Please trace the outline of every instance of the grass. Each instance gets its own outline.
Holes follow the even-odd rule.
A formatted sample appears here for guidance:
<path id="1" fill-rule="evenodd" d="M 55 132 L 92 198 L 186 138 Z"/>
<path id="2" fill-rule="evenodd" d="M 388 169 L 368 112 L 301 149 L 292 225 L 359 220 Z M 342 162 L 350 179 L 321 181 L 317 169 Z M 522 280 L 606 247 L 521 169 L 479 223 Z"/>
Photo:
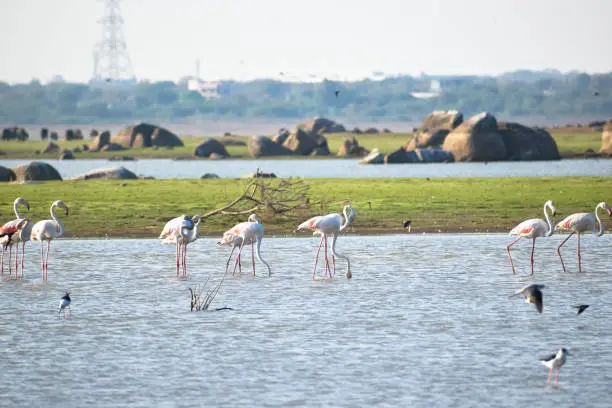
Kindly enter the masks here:
<path id="1" fill-rule="evenodd" d="M 151 148 L 132 149 L 116 152 L 83 152 L 74 154 L 76 159 L 104 159 L 109 157 L 126 155 L 136 158 L 164 158 L 179 159 L 188 158 L 195 159 L 193 153 L 197 145 L 208 139 L 208 137 L 182 137 L 185 146 L 179 148 L 169 149 L 162 148 L 155 150 Z M 355 136 L 361 145 L 370 150 L 377 147 L 384 153 L 390 153 L 408 142 L 412 137 L 412 133 L 388 133 L 355 135 L 344 133 L 326 135 L 333 159 L 345 137 Z M 565 131 L 561 129 L 551 129 L 550 132 L 555 139 L 561 153 L 584 153 L 588 148 L 598 152 L 601 145 L 601 133 L 587 130 L 577 131 Z M 43 151 L 48 142 L 39 140 L 31 140 L 24 142 L 11 141 L 5 142 L 0 142 L 0 150 L 6 154 L 2 158 L 9 159 L 57 159 L 58 154 L 37 154 L 36 151 Z M 250 159 L 247 146 L 226 146 L 227 150 L 233 158 L 242 159 Z M 72 149 L 90 143 L 92 140 L 74 141 L 56 140 L 61 149 Z M 231 138 L 247 142 L 249 136 L 236 136 Z M 308 158 L 303 156 L 292 156 L 292 158 Z"/>
<path id="2" fill-rule="evenodd" d="M 604 193 L 612 191 L 612 177 L 546 177 L 542 178 L 522 178 L 410 179 L 307 179 L 311 206 L 288 218 L 261 213 L 267 234 L 290 234 L 300 222 L 312 216 L 341 211 L 344 204 L 350 202 L 358 212 L 353 231 L 359 233 L 389 233 L 402 232 L 402 221 L 410 218 L 413 222 L 412 232 L 505 232 L 524 219 L 541 217 L 544 201 L 553 199 L 558 207 L 557 222 L 570 213 L 591 212 L 597 203 L 608 198 Z M 193 180 L 70 181 L 29 184 L 1 184 L 0 189 L 0 216 L 3 222 L 13 219 L 12 204 L 15 197 L 22 196 L 30 202 L 31 210 L 21 212 L 36 221 L 47 218 L 50 204 L 57 199 L 63 199 L 71 210 L 70 216 L 58 215 L 65 222 L 67 236 L 90 237 L 157 237 L 166 221 L 181 214 L 201 214 L 224 205 L 241 194 L 246 181 L 227 179 Z M 206 219 L 200 229 L 202 235 L 218 235 L 237 222 L 245 220 L 247 216 L 232 216 L 220 215 Z"/>

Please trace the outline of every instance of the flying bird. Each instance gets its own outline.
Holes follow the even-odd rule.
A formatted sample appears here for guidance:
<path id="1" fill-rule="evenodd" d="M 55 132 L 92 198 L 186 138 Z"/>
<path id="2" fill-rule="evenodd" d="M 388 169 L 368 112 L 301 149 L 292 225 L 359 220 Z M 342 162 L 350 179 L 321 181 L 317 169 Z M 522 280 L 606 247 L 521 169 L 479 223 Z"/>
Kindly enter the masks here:
<path id="1" fill-rule="evenodd" d="M 515 293 L 509 296 L 509 298 L 523 294 L 526 303 L 534 303 L 538 311 L 538 312 L 542 313 L 543 307 L 543 295 L 541 291 L 545 286 L 540 284 L 531 284 L 526 286 Z"/>
<path id="2" fill-rule="evenodd" d="M 583 313 L 589 306 L 590 305 L 576 305 L 571 307 L 577 309 L 577 315 L 579 315 Z"/>
<path id="3" fill-rule="evenodd" d="M 197 215 L 192 217 L 186 215 L 182 215 L 172 219 L 166 223 L 158 239 L 162 239 L 161 244 L 176 244 L 176 274 L 179 275 L 181 265 L 183 269 L 183 276 L 186 276 L 186 255 L 187 245 L 195 241 L 199 231 L 199 224 L 201 220 L 201 216 Z"/>
<path id="4" fill-rule="evenodd" d="M 593 93 L 594 96 L 598 96 L 601 94 L 597 91 L 596 91 L 594 92 Z"/>
<path id="5" fill-rule="evenodd" d="M 544 205 L 543 209 L 546 220 L 538 219 L 530 219 L 522 222 L 516 226 L 510 231 L 509 235 L 519 236 L 518 238 L 511 242 L 506 248 L 510 261 L 513 273 L 514 274 L 515 270 L 509 248 L 523 237 L 532 239 L 531 264 L 531 276 L 534 272 L 534 259 L 535 241 L 537 237 L 548 237 L 552 235 L 553 231 L 551 220 L 547 211 L 547 208 L 551 210 L 553 216 L 556 216 L 556 208 L 554 202 L 548 199 Z"/>
<path id="6" fill-rule="evenodd" d="M 226 264 L 226 274 L 231 257 L 236 247 L 239 248 L 235 261 L 233 274 L 235 274 L 236 269 L 240 263 L 241 252 L 245 243 L 251 243 L 252 251 L 252 258 L 253 276 L 256 276 L 255 263 L 255 257 L 268 268 L 269 277 L 271 273 L 270 265 L 261 257 L 261 246 L 264 230 L 260 217 L 255 214 L 251 214 L 247 222 L 239 223 L 224 233 L 223 238 L 217 242 L 217 246 L 232 245 L 232 250 Z M 255 241 L 258 245 L 255 251 Z"/>
<path id="7" fill-rule="evenodd" d="M 9 273 L 11 273 L 12 248 L 14 244 L 16 246 L 15 263 L 16 271 L 17 271 L 19 263 L 18 257 L 19 249 L 19 243 L 22 242 L 22 256 L 21 261 L 22 277 L 23 275 L 23 267 L 24 261 L 25 243 L 30 240 L 30 236 L 33 223 L 31 219 L 26 219 L 26 224 L 19 228 L 19 232 L 9 238 L 4 238 L 4 240 L 0 240 L 0 245 L 2 245 L 2 249 L 1 264 L 0 268 L 3 274 L 4 260 L 6 250 L 8 247 L 9 257 Z M 5 228 L 9 229 L 17 224 L 23 219 L 19 212 L 18 205 L 24 205 L 29 211 L 30 207 L 29 202 L 19 196 L 14 202 L 13 208 L 17 218 L 4 224 L 1 228 Z M 18 276 L 16 272 L 16 277 Z"/>
<path id="8" fill-rule="evenodd" d="M 572 231 L 561 243 L 557 248 L 557 252 L 560 258 L 564 272 L 566 271 L 560 250 L 572 235 L 577 234 L 578 241 L 578 245 L 577 249 L 579 272 L 581 272 L 580 236 L 580 234 L 589 231 L 598 237 L 602 236 L 604 231 L 603 223 L 599 217 L 598 210 L 601 209 L 605 209 L 610 217 L 612 217 L 612 209 L 606 202 L 599 202 L 595 208 L 594 215 L 589 213 L 577 213 L 570 215 L 556 225 L 555 230 L 562 231 Z M 596 229 L 596 220 L 599 225 L 599 230 Z"/>
<path id="9" fill-rule="evenodd" d="M 64 296 L 61 298 L 59 304 L 58 317 L 58 319 L 60 314 L 63 310 L 64 314 L 64 318 L 66 317 L 66 313 L 65 309 L 68 308 L 71 317 L 71 310 L 70 306 L 71 302 L 71 299 L 69 295 L 69 292 L 66 292 Z"/>
<path id="10" fill-rule="evenodd" d="M 69 209 L 63 201 L 58 200 L 51 204 L 50 212 L 52 219 L 50 220 L 43 220 L 38 222 L 32 227 L 31 238 L 32 241 L 41 241 L 41 266 L 42 268 L 43 280 L 47 280 L 48 276 L 48 258 L 50 246 L 50 242 L 54 239 L 63 236 L 64 232 L 64 226 L 57 217 L 55 210 L 56 207 L 63 208 L 67 216 L 69 213 Z M 47 245 L 46 256 L 44 252 L 44 241 L 47 241 Z"/>
<path id="11" fill-rule="evenodd" d="M 544 365 L 550 369 L 547 382 L 550 383 L 552 374 L 555 368 L 557 372 L 556 377 L 556 383 L 559 384 L 559 376 L 560 368 L 565 364 L 566 360 L 566 356 L 570 355 L 569 351 L 565 348 L 560 348 L 557 352 L 539 360 L 541 364 Z"/>
<path id="12" fill-rule="evenodd" d="M 335 247 L 336 241 L 339 233 L 346 229 L 355 218 L 355 211 L 349 204 L 343 207 L 344 223 L 341 215 L 336 213 L 329 214 L 322 216 L 316 216 L 304 222 L 297 227 L 296 232 L 305 229 L 313 231 L 315 235 L 321 235 L 321 240 L 315 258 L 315 262 L 313 274 L 315 280 L 316 268 L 321 247 L 325 243 L 324 270 L 329 270 L 329 264 L 327 246 L 327 238 L 330 234 L 333 238 L 331 248 L 332 256 L 332 260 L 335 276 L 335 257 L 346 259 L 348 265 L 345 277 L 349 280 L 352 276 L 350 268 L 350 262 L 349 258 L 336 252 Z M 330 277 L 332 276 L 330 269 Z M 348 212 L 350 209 L 350 215 Z"/>

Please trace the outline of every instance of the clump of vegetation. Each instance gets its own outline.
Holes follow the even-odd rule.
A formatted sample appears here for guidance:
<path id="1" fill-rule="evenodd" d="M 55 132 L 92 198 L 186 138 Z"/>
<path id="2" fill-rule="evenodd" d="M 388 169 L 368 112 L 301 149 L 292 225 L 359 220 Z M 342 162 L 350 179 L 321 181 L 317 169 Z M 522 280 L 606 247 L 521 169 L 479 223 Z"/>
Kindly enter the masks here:
<path id="1" fill-rule="evenodd" d="M 205 282 L 201 284 L 196 285 L 195 289 L 189 288 L 191 298 L 190 301 L 190 311 L 203 311 L 208 310 L 211 304 L 218 293 L 221 286 L 224 280 L 225 274 L 222 279 L 214 286 L 208 289 L 204 295 L 204 291 L 208 282 L 210 278 L 207 278 Z"/>

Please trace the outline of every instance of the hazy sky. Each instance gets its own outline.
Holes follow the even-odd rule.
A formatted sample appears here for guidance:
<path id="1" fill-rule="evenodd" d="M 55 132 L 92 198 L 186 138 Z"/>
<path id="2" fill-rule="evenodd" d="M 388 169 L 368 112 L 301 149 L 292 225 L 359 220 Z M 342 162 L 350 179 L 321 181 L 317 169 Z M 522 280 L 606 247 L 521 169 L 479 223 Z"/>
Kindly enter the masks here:
<path id="1" fill-rule="evenodd" d="M 294 77 L 305 77 L 310 74 L 341 79 L 358 79 L 377 71 L 414 74 L 498 74 L 509 70 L 555 68 L 565 71 L 612 72 L 612 53 L 609 47 L 612 0 L 303 0 L 125 0 L 121 3 L 125 35 L 134 70 L 139 79 L 174 80 L 195 73 L 195 59 L 201 59 L 201 76 L 207 79 L 279 77 L 279 71 Z M 71 81 L 87 81 L 93 74 L 92 51 L 102 34 L 98 20 L 103 14 L 104 0 L 0 0 L 0 81 L 25 82 L 35 77 L 47 82 L 53 75 L 61 75 Z"/>

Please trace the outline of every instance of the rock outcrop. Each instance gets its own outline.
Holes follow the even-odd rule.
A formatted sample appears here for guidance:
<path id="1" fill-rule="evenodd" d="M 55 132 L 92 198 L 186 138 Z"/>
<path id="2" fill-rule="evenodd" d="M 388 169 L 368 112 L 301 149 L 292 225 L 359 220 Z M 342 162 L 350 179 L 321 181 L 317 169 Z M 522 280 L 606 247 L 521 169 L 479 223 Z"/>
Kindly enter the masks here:
<path id="1" fill-rule="evenodd" d="M 292 155 L 295 153 L 293 151 L 280 144 L 276 143 L 268 137 L 262 136 L 251 136 L 248 141 L 248 147 L 249 153 L 251 157 L 276 156 Z"/>
<path id="2" fill-rule="evenodd" d="M 321 134 L 306 131 L 300 128 L 298 128 L 289 135 L 283 143 L 283 146 L 297 154 L 304 155 L 310 155 L 316 148 L 320 153 L 324 154 L 325 150 L 329 155 L 329 149 L 327 143 L 327 139 Z"/>
<path id="3" fill-rule="evenodd" d="M 337 156 L 346 157 L 363 157 L 367 156 L 370 152 L 363 147 L 359 145 L 358 140 L 354 136 L 350 138 L 349 137 L 345 137 L 343 142 L 340 146 L 338 151 Z"/>
<path id="4" fill-rule="evenodd" d="M 62 178 L 58 171 L 52 166 L 43 162 L 33 161 L 27 164 L 20 165 L 12 169 L 16 177 L 16 181 L 20 182 L 39 181 L 62 180 Z"/>
<path id="5" fill-rule="evenodd" d="M 342 125 L 332 120 L 326 118 L 320 117 L 316 117 L 311 120 L 307 121 L 297 127 L 302 129 L 308 133 L 314 134 L 333 133 L 341 133 L 346 132 L 346 128 Z"/>
<path id="6" fill-rule="evenodd" d="M 447 135 L 441 149 L 452 152 L 456 161 L 494 161 L 507 159 L 507 151 L 501 135 L 498 131 L 496 118 L 488 113 L 484 112 L 476 115 L 461 124 Z"/>
<path id="7" fill-rule="evenodd" d="M 16 180 L 16 176 L 13 170 L 5 167 L 4 166 L 0 166 L 0 182 L 11 182 Z"/>
<path id="8" fill-rule="evenodd" d="M 439 148 L 443 143 L 446 136 L 463 122 L 463 115 L 457 111 L 434 111 L 423 120 L 420 128 L 416 130 L 414 137 L 405 146 L 407 150 L 413 150 L 419 148 Z"/>
<path id="9" fill-rule="evenodd" d="M 385 155 L 380 152 L 378 148 L 374 148 L 368 155 L 361 160 L 360 159 L 359 164 L 384 164 L 385 162 Z"/>
<path id="10" fill-rule="evenodd" d="M 107 168 L 103 168 L 91 170 L 83 174 L 76 176 L 71 179 L 75 180 L 81 180 L 100 179 L 107 180 L 138 179 L 138 176 L 129 170 L 122 166 Z"/>
<path id="11" fill-rule="evenodd" d="M 554 139 L 547 131 L 541 128 L 529 127 L 516 123 L 509 123 L 499 122 L 497 127 L 506 149 L 506 160 L 518 160 L 522 161 L 535 160 L 559 160 L 561 157 Z"/>
<path id="12" fill-rule="evenodd" d="M 214 154 L 225 157 L 229 157 L 230 155 L 227 151 L 224 145 L 216 139 L 210 138 L 204 142 L 197 146 L 193 154 L 197 157 L 210 157 L 211 154 Z"/>
<path id="13" fill-rule="evenodd" d="M 179 147 L 184 145 L 180 138 L 173 133 L 164 128 L 154 125 L 146 123 L 140 123 L 140 124 L 128 127 L 120 131 L 115 135 L 111 136 L 110 142 L 119 144 L 126 148 L 137 148 L 157 146 L 164 147 Z"/>

